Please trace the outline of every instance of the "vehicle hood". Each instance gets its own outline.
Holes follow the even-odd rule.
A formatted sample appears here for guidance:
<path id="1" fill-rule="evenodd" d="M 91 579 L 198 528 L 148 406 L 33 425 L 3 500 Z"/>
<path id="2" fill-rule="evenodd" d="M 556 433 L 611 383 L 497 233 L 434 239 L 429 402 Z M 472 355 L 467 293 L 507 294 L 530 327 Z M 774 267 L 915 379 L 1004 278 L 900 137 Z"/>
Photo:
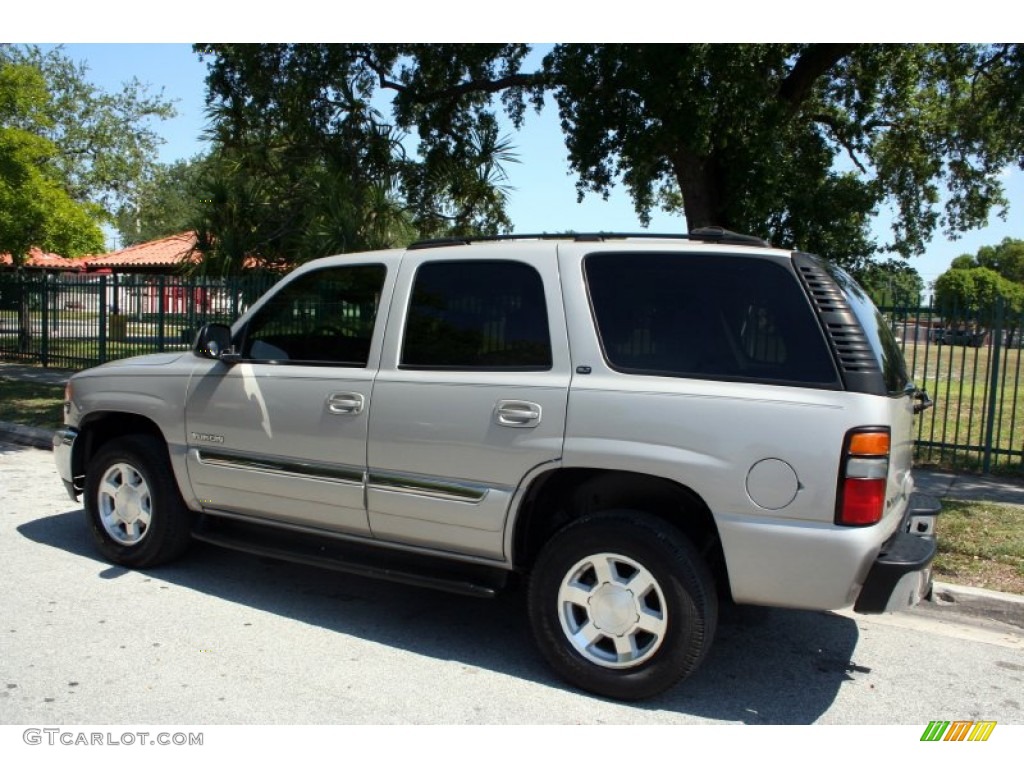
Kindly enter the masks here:
<path id="1" fill-rule="evenodd" d="M 168 353 L 156 353 L 121 359 L 111 361 L 99 366 L 88 369 L 88 372 L 107 373 L 116 372 L 116 369 L 129 369 L 141 367 L 170 365 L 191 353 L 183 352 L 170 352 Z"/>

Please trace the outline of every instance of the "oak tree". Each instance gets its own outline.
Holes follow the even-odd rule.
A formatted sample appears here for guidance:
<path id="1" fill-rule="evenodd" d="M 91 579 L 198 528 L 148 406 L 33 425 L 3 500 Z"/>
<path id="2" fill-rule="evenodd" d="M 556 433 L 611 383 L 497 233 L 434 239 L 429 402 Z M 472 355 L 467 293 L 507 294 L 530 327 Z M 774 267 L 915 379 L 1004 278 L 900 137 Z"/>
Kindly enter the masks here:
<path id="1" fill-rule="evenodd" d="M 779 245 L 816 251 L 854 268 L 875 253 L 919 254 L 938 231 L 950 236 L 985 224 L 990 212 L 1006 206 L 1000 171 L 1024 157 L 1024 45 L 793 44 L 560 44 L 550 47 L 539 66 L 523 44 L 197 45 L 210 60 L 209 95 L 233 141 L 291 135 L 322 147 L 326 157 L 349 156 L 342 166 L 351 179 L 391 177 L 417 221 L 429 221 L 439 192 L 458 193 L 454 186 L 426 182 L 437 168 L 472 164 L 471 136 L 496 137 L 500 111 L 519 127 L 531 106 L 540 110 L 550 97 L 558 107 L 570 166 L 577 175 L 579 194 L 606 194 L 616 183 L 627 186 L 642 223 L 657 205 L 683 211 L 689 229 L 714 224 L 767 237 Z M 870 220 L 884 205 L 895 212 L 891 238 L 877 243 L 870 234 Z M 508 227 L 499 209 L 471 199 L 484 228 Z M 279 141 L 270 141 L 266 152 L 285 150 Z"/>

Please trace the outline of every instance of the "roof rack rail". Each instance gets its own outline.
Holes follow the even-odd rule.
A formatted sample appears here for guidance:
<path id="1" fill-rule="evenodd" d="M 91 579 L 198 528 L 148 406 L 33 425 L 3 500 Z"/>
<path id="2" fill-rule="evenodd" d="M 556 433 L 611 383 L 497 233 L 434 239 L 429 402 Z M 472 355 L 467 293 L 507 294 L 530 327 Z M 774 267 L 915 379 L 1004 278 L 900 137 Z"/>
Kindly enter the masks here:
<path id="1" fill-rule="evenodd" d="M 696 228 L 690 231 L 689 235 L 691 239 L 707 242 L 719 242 L 731 244 L 740 244 L 764 247 L 771 247 L 769 241 L 755 236 L 739 233 L 716 226 Z"/>
<path id="2" fill-rule="evenodd" d="M 755 236 L 738 233 L 719 227 L 703 227 L 692 230 L 688 233 L 615 233 L 611 232 L 516 234 L 459 236 L 420 240 L 408 246 L 408 250 L 416 250 L 457 245 L 468 245 L 475 242 L 489 242 L 513 240 L 564 240 L 571 239 L 577 242 L 603 242 L 608 240 L 629 239 L 676 239 L 706 242 L 771 247 L 769 242 Z"/>

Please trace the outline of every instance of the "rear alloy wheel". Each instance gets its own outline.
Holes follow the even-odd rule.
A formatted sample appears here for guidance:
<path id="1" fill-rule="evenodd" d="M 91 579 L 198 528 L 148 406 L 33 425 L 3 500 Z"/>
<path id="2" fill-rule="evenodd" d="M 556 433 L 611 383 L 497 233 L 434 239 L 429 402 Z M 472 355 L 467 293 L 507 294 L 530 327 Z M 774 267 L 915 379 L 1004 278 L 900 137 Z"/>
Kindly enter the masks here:
<path id="1" fill-rule="evenodd" d="M 184 552 L 190 540 L 191 515 L 182 500 L 170 467 L 165 446 L 156 438 L 146 435 L 132 435 L 113 440 L 102 447 L 89 464 L 86 479 L 84 502 L 90 528 L 100 551 L 110 561 L 130 567 L 149 567 L 170 561 Z"/>
<path id="2" fill-rule="evenodd" d="M 717 598 L 710 572 L 692 545 L 680 532 L 662 520 L 642 512 L 615 511 L 580 518 L 556 534 L 543 549 L 535 565 L 530 584 L 529 608 L 534 634 L 543 655 L 560 675 L 579 688 L 613 698 L 632 700 L 653 696 L 675 685 L 698 668 L 712 641 L 717 621 Z"/>
<path id="3" fill-rule="evenodd" d="M 558 614 L 563 632 L 578 653 L 592 663 L 613 669 L 624 669 L 641 664 L 654 655 L 664 640 L 668 627 L 668 611 L 664 595 L 658 582 L 644 566 L 628 557 L 610 552 L 600 552 L 586 557 L 569 569 L 562 581 L 558 595 Z"/>

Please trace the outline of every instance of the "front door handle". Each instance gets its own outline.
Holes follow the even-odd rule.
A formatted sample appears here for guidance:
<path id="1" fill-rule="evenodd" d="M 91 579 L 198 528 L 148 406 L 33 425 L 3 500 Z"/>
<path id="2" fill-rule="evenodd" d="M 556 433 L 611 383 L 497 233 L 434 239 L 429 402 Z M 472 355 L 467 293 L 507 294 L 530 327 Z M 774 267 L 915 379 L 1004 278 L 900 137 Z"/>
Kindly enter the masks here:
<path id="1" fill-rule="evenodd" d="M 534 427 L 541 421 L 542 410 L 539 404 L 526 401 L 510 400 L 502 400 L 497 402 L 495 412 L 495 420 L 500 426 L 515 427 Z"/>
<path id="2" fill-rule="evenodd" d="M 365 403 L 365 399 L 363 395 L 359 393 L 347 392 L 336 392 L 329 395 L 327 401 L 328 410 L 333 414 L 342 415 L 355 415 L 361 413 Z"/>

